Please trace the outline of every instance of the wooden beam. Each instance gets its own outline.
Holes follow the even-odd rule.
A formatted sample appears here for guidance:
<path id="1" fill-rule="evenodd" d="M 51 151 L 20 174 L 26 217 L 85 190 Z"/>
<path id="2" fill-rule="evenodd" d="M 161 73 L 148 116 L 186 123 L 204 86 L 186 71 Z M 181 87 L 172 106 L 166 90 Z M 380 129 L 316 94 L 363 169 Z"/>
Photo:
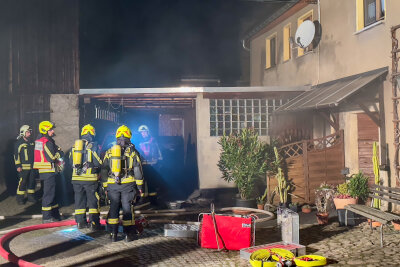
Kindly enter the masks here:
<path id="1" fill-rule="evenodd" d="M 377 126 L 380 127 L 380 119 L 372 112 L 362 103 L 358 103 L 358 104 L 362 110 L 366 113 Z"/>
<path id="2" fill-rule="evenodd" d="M 330 112 L 326 113 L 325 111 L 320 111 L 319 113 L 322 117 L 326 119 L 331 126 L 332 127 L 337 131 L 339 130 L 339 126 L 337 118 L 333 119 L 331 118 L 331 114 Z"/>

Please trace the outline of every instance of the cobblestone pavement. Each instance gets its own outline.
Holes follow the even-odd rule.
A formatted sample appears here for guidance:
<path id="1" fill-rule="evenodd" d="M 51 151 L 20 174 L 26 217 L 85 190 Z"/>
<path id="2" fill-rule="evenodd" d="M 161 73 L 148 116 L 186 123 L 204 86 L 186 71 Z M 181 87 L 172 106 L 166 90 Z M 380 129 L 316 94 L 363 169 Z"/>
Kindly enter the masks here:
<path id="1" fill-rule="evenodd" d="M 161 224 L 155 224 L 148 228 L 137 241 L 127 243 L 122 240 L 111 244 L 105 231 L 90 233 L 86 230 L 79 231 L 74 227 L 66 227 L 29 232 L 16 237 L 9 242 L 9 249 L 25 260 L 47 266 L 170 266 L 250 266 L 248 262 L 240 258 L 238 251 L 222 252 L 200 248 L 194 239 L 164 237 Z M 381 249 L 379 230 L 375 229 L 371 231 L 365 222 L 355 227 L 340 227 L 333 217 L 330 224 L 326 226 L 310 224 L 316 222 L 314 214 L 300 214 L 300 244 L 307 246 L 307 252 L 324 256 L 329 259 L 329 266 L 400 266 L 400 232 L 394 230 L 391 226 L 385 227 L 384 237 L 385 247 Z M 27 204 L 23 206 L 16 205 L 14 196 L 0 199 L 0 215 L 8 216 L 13 215 L 22 216 L 19 218 L 0 220 L 0 231 L 41 223 L 41 219 L 32 219 L 23 216 L 40 213 L 40 204 Z M 280 241 L 280 230 L 275 227 L 257 229 L 256 238 L 256 245 Z M 73 211 L 72 205 L 60 208 L 62 212 L 69 213 Z M 1 257 L 0 266 L 13 266 Z"/>
<path id="2" fill-rule="evenodd" d="M 65 227 L 52 230 L 48 229 L 26 233 L 14 238 L 9 244 L 9 248 L 16 254 L 26 260 L 46 266 L 145 266 L 250 266 L 247 261 L 240 258 L 238 251 L 222 252 L 200 248 L 194 239 L 164 237 L 161 225 L 154 225 L 146 230 L 138 240 L 128 243 L 124 242 L 122 234 L 119 242 L 109 243 L 108 234 L 104 231 L 90 233 L 86 230 L 79 231 L 74 227 Z M 302 244 L 307 246 L 307 253 L 311 253 L 326 256 L 329 260 L 329 266 L 400 266 L 400 233 L 389 227 L 385 229 L 385 248 L 380 248 L 379 230 L 375 229 L 371 231 L 365 222 L 355 227 L 340 227 L 338 223 L 334 222 L 326 226 L 312 225 L 302 225 L 300 233 L 300 239 Z M 279 241 L 279 229 L 274 227 L 256 230 L 256 245 Z M 6 263 L 2 258 L 1 263 Z"/>

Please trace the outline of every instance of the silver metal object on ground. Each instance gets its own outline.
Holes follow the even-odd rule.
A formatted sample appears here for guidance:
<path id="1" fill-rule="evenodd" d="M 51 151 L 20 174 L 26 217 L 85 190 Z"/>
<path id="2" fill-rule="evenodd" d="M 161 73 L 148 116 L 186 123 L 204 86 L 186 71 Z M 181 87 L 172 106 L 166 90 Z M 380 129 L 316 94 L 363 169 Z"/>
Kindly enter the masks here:
<path id="1" fill-rule="evenodd" d="M 196 238 L 198 233 L 200 224 L 165 224 L 164 227 L 164 236 L 169 237 L 194 238 Z"/>

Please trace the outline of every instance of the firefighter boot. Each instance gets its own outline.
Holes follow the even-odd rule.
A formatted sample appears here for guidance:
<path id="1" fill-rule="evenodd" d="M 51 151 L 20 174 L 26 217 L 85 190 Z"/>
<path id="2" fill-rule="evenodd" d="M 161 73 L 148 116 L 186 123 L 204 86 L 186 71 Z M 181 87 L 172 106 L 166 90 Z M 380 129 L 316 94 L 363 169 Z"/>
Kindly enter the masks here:
<path id="1" fill-rule="evenodd" d="M 92 232 L 93 232 L 101 230 L 101 225 L 92 221 L 91 223 L 90 221 L 89 228 Z"/>
<path id="2" fill-rule="evenodd" d="M 110 236 L 111 242 L 116 242 L 118 238 L 117 236 L 118 234 L 118 225 L 116 224 L 117 225 L 112 225 L 108 224 L 109 229 L 110 227 L 110 233 L 111 231 Z"/>
<path id="3" fill-rule="evenodd" d="M 25 201 L 24 195 L 17 195 L 16 198 L 17 203 L 20 205 L 24 205 L 26 200 Z"/>
<path id="4" fill-rule="evenodd" d="M 86 221 L 82 221 L 84 222 L 78 222 L 77 224 L 77 228 L 80 229 L 84 229 L 88 227 L 88 225 Z"/>
<path id="5" fill-rule="evenodd" d="M 128 228 L 127 226 L 124 232 L 125 232 L 125 242 L 129 242 L 133 241 L 137 239 L 137 234 L 135 226 L 129 226 Z"/>
<path id="6" fill-rule="evenodd" d="M 27 197 L 27 201 L 32 203 L 36 203 L 37 201 L 35 195 L 36 194 L 29 193 Z"/>

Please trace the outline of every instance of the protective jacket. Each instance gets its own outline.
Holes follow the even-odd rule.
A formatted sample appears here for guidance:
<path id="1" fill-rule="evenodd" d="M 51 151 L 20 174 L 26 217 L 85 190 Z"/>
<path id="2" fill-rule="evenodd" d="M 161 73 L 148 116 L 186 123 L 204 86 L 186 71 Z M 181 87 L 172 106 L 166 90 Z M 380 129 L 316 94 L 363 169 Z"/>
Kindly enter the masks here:
<path id="1" fill-rule="evenodd" d="M 55 166 L 58 160 L 64 156 L 64 154 L 61 150 L 55 143 L 52 137 L 46 135 L 42 135 L 39 139 L 35 141 L 34 160 L 33 168 L 39 170 L 39 173 L 55 173 L 56 171 Z"/>
<path id="2" fill-rule="evenodd" d="M 136 184 L 139 190 L 142 190 L 143 184 L 143 177 L 142 170 L 139 153 L 136 150 L 134 144 L 130 144 L 125 148 L 123 150 L 121 164 L 121 173 L 119 176 L 120 184 L 127 184 L 129 183 Z M 111 149 L 108 149 L 104 157 L 103 163 L 102 178 L 103 187 L 106 187 L 111 184 L 118 184 L 114 176 L 111 171 Z"/>
<path id="3" fill-rule="evenodd" d="M 22 167 L 22 170 L 28 170 L 32 169 L 33 164 L 34 160 L 34 142 L 30 141 L 25 141 L 25 139 L 21 137 L 16 141 L 14 151 L 14 160 L 16 168 Z"/>
<path id="4" fill-rule="evenodd" d="M 72 181 L 76 181 L 93 182 L 98 180 L 98 175 L 102 162 L 98 154 L 98 146 L 96 142 L 90 142 L 84 139 L 83 138 L 84 144 L 83 154 L 82 161 L 82 168 L 78 169 L 73 164 L 73 158 L 75 151 L 75 147 L 73 147 L 69 156 L 69 161 L 73 169 Z"/>

